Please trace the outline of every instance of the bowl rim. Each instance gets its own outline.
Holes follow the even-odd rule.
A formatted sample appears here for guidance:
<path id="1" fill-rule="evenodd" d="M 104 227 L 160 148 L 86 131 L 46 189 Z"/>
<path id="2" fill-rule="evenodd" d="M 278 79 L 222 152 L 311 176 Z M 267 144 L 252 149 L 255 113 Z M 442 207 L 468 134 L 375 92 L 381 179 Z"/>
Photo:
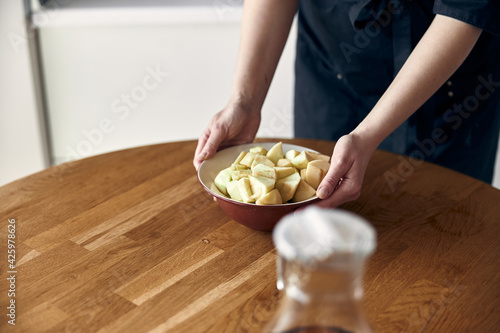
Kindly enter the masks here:
<path id="1" fill-rule="evenodd" d="M 199 182 L 208 193 L 213 196 L 224 201 L 227 201 L 234 204 L 247 207 L 263 207 L 262 209 L 266 209 L 265 207 L 273 208 L 280 207 L 288 207 L 301 206 L 311 202 L 319 200 L 319 197 L 316 195 L 306 200 L 298 202 L 286 203 L 282 204 L 266 205 L 257 205 L 254 203 L 247 203 L 238 201 L 228 197 L 222 196 L 214 192 L 201 180 L 200 171 L 205 163 L 211 159 L 207 160 L 204 160 L 200 165 L 197 171 L 197 177 Z M 282 141 L 270 142 L 257 142 L 245 144 L 236 145 L 219 150 L 212 158 L 213 158 L 220 152 L 230 149 L 234 149 L 237 147 L 244 146 L 253 147 L 271 144 L 276 144 Z M 288 143 L 283 143 L 283 145 L 289 145 L 294 146 L 299 148 L 317 153 L 321 153 L 313 149 L 294 144 Z"/>

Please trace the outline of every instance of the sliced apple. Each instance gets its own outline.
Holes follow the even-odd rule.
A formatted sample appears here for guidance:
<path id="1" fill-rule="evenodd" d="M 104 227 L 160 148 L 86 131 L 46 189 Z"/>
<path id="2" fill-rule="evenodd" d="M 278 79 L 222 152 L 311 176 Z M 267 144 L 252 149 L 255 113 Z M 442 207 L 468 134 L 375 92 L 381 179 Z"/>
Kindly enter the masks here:
<path id="1" fill-rule="evenodd" d="M 230 197 L 235 200 L 239 201 L 243 201 L 243 199 L 239 189 L 238 182 L 233 180 L 234 181 L 230 181 L 227 185 L 227 191 Z"/>
<path id="2" fill-rule="evenodd" d="M 276 175 L 277 178 L 275 179 L 281 179 L 286 177 L 294 173 L 295 171 L 296 173 L 295 168 L 291 167 L 275 167 Z"/>
<path id="3" fill-rule="evenodd" d="M 283 204 L 291 199 L 292 199 L 299 184 L 301 180 L 300 176 L 298 173 L 294 172 L 294 173 L 284 178 L 280 179 L 276 182 L 275 188 L 279 191 L 282 199 Z"/>
<path id="4" fill-rule="evenodd" d="M 266 156 L 275 164 L 281 159 L 284 157 L 282 146 L 282 142 L 279 142 L 273 146 L 268 152 Z"/>
<path id="5" fill-rule="evenodd" d="M 227 188 L 227 183 L 228 183 L 232 180 L 231 177 L 231 171 L 232 171 L 231 167 L 221 170 L 214 180 L 214 182 L 217 187 L 224 195 L 228 195 Z"/>
<path id="6" fill-rule="evenodd" d="M 298 172 L 300 172 L 301 179 L 305 181 L 307 181 L 306 175 L 307 177 L 306 171 L 307 173 L 307 167 L 306 169 L 302 169 Z"/>
<path id="7" fill-rule="evenodd" d="M 283 158 L 277 161 L 276 166 L 281 167 L 292 167 L 293 165 L 289 159 Z"/>
<path id="8" fill-rule="evenodd" d="M 252 174 L 256 176 L 260 176 L 270 178 L 276 180 L 277 176 L 275 168 L 262 164 L 257 164 L 252 170 Z"/>
<path id="9" fill-rule="evenodd" d="M 310 161 L 313 161 L 314 159 L 310 153 L 306 151 L 302 151 L 300 154 L 295 157 L 292 161 L 292 163 L 296 168 L 301 169 L 305 169 Z"/>
<path id="10" fill-rule="evenodd" d="M 257 154 L 249 152 L 249 153 L 246 154 L 240 162 L 240 164 L 244 165 L 249 168 L 252 164 L 254 160 L 257 155 Z"/>
<path id="11" fill-rule="evenodd" d="M 260 155 L 265 155 L 267 154 L 267 150 L 264 148 L 260 146 L 256 146 L 249 149 L 249 153 L 250 152 Z"/>
<path id="12" fill-rule="evenodd" d="M 309 185 L 309 184 L 301 179 L 299 184 L 296 190 L 292 200 L 294 202 L 298 202 L 306 200 L 311 198 L 316 194 L 316 190 Z"/>
<path id="13" fill-rule="evenodd" d="M 286 152 L 285 157 L 291 161 L 297 156 L 301 153 L 295 150 L 290 150 Z"/>
<path id="14" fill-rule="evenodd" d="M 268 157 L 261 155 L 256 155 L 255 159 L 254 160 L 251 165 L 252 170 L 256 165 L 263 164 L 267 166 L 274 167 L 275 165 Z"/>
<path id="15" fill-rule="evenodd" d="M 257 206 L 258 205 L 275 205 L 280 204 L 282 203 L 282 199 L 280 193 L 277 189 L 273 189 L 273 190 L 266 194 L 256 201 Z"/>
<path id="16" fill-rule="evenodd" d="M 214 184 L 216 183 L 212 183 L 210 188 L 212 192 L 213 192 L 221 196 L 226 197 L 226 195 L 225 195 L 221 192 L 220 191 L 216 185 Z"/>
<path id="17" fill-rule="evenodd" d="M 248 177 L 247 177 L 239 179 L 238 182 L 238 186 L 243 202 L 249 203 L 254 202 L 255 202 L 255 198 L 253 195 Z"/>
<path id="18" fill-rule="evenodd" d="M 315 159 L 313 160 L 323 160 L 321 161 L 329 162 L 330 158 L 330 156 L 319 153 L 314 152 L 310 151 L 307 152 Z"/>
<path id="19" fill-rule="evenodd" d="M 252 175 L 252 171 L 248 169 L 244 170 L 236 170 L 231 172 L 231 178 L 234 182 L 234 180 L 238 180 L 244 177 L 248 177 L 251 173 Z"/>
<path id="20" fill-rule="evenodd" d="M 239 165 L 241 161 L 245 156 L 247 154 L 246 151 L 242 151 L 238 156 L 233 163 L 233 165 Z"/>
<path id="21" fill-rule="evenodd" d="M 260 176 L 255 176 L 251 175 L 248 177 L 250 184 L 250 185 L 252 192 L 256 197 L 256 200 L 261 198 L 264 195 L 268 193 L 274 189 L 276 181 L 273 179 Z"/>

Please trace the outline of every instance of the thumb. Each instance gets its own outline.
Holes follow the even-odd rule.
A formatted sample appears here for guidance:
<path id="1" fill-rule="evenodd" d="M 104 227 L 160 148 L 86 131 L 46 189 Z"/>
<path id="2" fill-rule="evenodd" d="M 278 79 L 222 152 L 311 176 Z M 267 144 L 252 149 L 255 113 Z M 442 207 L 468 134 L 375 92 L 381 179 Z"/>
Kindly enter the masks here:
<path id="1" fill-rule="evenodd" d="M 339 184 L 343 175 L 345 174 L 347 170 L 342 170 L 339 168 L 334 168 L 333 164 L 321 182 L 317 190 L 317 196 L 321 199 L 325 199 L 329 197 L 334 191 Z"/>

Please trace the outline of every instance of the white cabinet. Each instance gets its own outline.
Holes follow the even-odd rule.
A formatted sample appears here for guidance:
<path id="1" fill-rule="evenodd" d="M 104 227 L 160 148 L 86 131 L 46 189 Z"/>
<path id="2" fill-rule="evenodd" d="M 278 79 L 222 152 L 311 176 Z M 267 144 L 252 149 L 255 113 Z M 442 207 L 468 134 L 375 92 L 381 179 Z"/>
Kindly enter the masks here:
<path id="1" fill-rule="evenodd" d="M 160 6 L 153 2 L 140 8 L 118 7 L 80 7 L 58 8 L 53 14 L 45 13 L 47 20 L 40 19 L 40 38 L 45 90 L 47 99 L 49 125 L 51 136 L 53 160 L 56 164 L 73 159 L 130 147 L 177 140 L 196 139 L 214 114 L 224 106 L 229 95 L 239 42 L 241 11 L 241 1 L 191 1 L 175 2 L 163 1 Z M 263 109 L 263 118 L 258 136 L 275 137 L 292 137 L 293 68 L 295 40 L 294 26 Z"/>

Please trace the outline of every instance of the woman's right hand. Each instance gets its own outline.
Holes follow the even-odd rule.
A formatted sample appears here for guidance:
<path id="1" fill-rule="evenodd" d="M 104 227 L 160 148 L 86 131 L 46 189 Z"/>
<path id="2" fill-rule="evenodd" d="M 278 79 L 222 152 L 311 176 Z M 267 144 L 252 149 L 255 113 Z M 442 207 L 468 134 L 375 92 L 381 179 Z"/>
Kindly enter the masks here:
<path id="1" fill-rule="evenodd" d="M 200 164 L 205 160 L 213 156 L 217 150 L 240 144 L 251 143 L 254 139 L 260 124 L 261 117 L 260 110 L 252 110 L 245 107 L 240 103 L 236 102 L 230 102 L 224 109 L 216 114 L 211 120 L 207 128 L 202 133 L 199 139 L 194 158 L 193 163 L 197 170 Z"/>

